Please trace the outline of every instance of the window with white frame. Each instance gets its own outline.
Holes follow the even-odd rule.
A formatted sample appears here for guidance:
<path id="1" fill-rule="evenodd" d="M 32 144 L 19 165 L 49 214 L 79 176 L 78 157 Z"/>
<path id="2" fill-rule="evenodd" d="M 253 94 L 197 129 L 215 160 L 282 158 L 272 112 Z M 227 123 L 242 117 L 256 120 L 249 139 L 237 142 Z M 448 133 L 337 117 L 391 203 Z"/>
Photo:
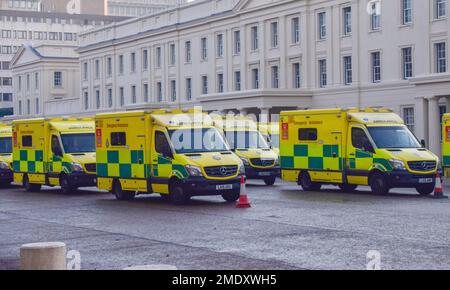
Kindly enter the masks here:
<path id="1" fill-rule="evenodd" d="M 132 73 L 136 71 L 136 53 L 132 52 L 130 55 L 130 70 Z"/>
<path id="2" fill-rule="evenodd" d="M 39 72 L 35 72 L 34 75 L 34 86 L 35 90 L 39 89 Z"/>
<path id="3" fill-rule="evenodd" d="M 206 95 L 207 93 L 208 95 L 208 77 L 206 76 L 202 76 L 202 94 Z"/>
<path id="4" fill-rule="evenodd" d="M 186 99 L 189 101 L 193 100 L 192 99 L 192 78 L 186 78 Z"/>
<path id="5" fill-rule="evenodd" d="M 100 62 L 97 58 L 95 61 L 95 78 L 97 81 L 100 77 Z"/>
<path id="6" fill-rule="evenodd" d="M 143 70 L 148 70 L 149 64 L 148 59 L 149 61 L 148 53 L 148 49 L 144 49 L 142 52 L 142 62 Z"/>
<path id="7" fill-rule="evenodd" d="M 258 26 L 252 26 L 251 29 L 251 50 L 254 51 L 258 50 L 259 48 L 259 39 L 258 30 Z"/>
<path id="8" fill-rule="evenodd" d="M 219 34 L 215 37 L 217 37 L 217 57 L 221 58 L 222 56 L 223 58 L 224 50 L 224 38 L 223 34 Z"/>
<path id="9" fill-rule="evenodd" d="M 89 108 L 89 95 L 87 91 L 85 91 L 84 94 L 84 106 L 85 110 L 88 110 Z"/>
<path id="10" fill-rule="evenodd" d="M 296 17 L 291 20 L 292 39 L 292 43 L 295 44 L 301 43 L 300 42 L 300 21 L 299 17 Z"/>
<path id="11" fill-rule="evenodd" d="M 234 45 L 234 53 L 235 55 L 239 55 L 241 52 L 241 35 L 239 30 L 235 31 L 234 31 L 233 35 Z"/>
<path id="12" fill-rule="evenodd" d="M 223 73 L 219 73 L 217 76 L 217 92 L 219 93 L 223 93 L 224 91 L 224 75 Z"/>
<path id="13" fill-rule="evenodd" d="M 402 6 L 402 23 L 403 25 L 407 25 L 412 23 L 412 16 L 413 18 L 412 11 L 412 0 L 401 0 Z"/>
<path id="14" fill-rule="evenodd" d="M 148 83 L 145 83 L 143 86 L 143 92 L 144 102 L 147 103 L 149 102 L 149 87 Z"/>
<path id="15" fill-rule="evenodd" d="M 322 40 L 326 39 L 327 34 L 326 19 L 326 13 L 324 12 L 320 12 L 322 13 L 318 13 L 318 30 L 319 40 Z"/>
<path id="16" fill-rule="evenodd" d="M 110 77 L 112 76 L 112 59 L 113 58 L 109 57 L 107 59 L 107 76 Z"/>
<path id="17" fill-rule="evenodd" d="M 435 46 L 436 66 L 436 72 L 439 73 L 445 73 L 447 69 L 446 49 L 446 43 L 442 42 L 443 43 L 436 43 Z"/>
<path id="18" fill-rule="evenodd" d="M 29 99 L 27 99 L 26 105 L 27 111 L 27 115 L 30 115 L 31 113 L 31 100 Z"/>
<path id="19" fill-rule="evenodd" d="M 177 95 L 176 80 L 171 80 L 170 85 L 171 83 L 171 91 L 170 89 L 171 95 L 171 101 L 174 102 L 177 100 Z"/>
<path id="20" fill-rule="evenodd" d="M 170 65 L 174 66 L 176 63 L 176 48 L 175 44 L 170 44 Z"/>
<path id="21" fill-rule="evenodd" d="M 157 82 L 156 85 L 156 90 L 158 102 L 162 102 L 163 100 L 163 93 L 162 82 Z"/>
<path id="22" fill-rule="evenodd" d="M 40 112 L 40 103 L 39 98 L 35 98 L 35 113 L 37 116 Z"/>
<path id="23" fill-rule="evenodd" d="M 404 47 L 406 48 L 402 48 L 402 63 L 403 79 L 406 79 L 404 80 L 411 78 L 413 75 L 413 64 L 412 47 Z"/>
<path id="24" fill-rule="evenodd" d="M 322 59 L 318 61 L 319 73 L 319 84 L 320 88 L 323 88 L 327 86 L 327 63 L 325 59 Z"/>
<path id="25" fill-rule="evenodd" d="M 96 109 L 100 109 L 101 104 L 100 95 L 100 90 L 97 89 L 96 92 Z"/>
<path id="26" fill-rule="evenodd" d="M 274 48 L 278 47 L 279 32 L 278 31 L 278 22 L 272 22 L 270 25 L 271 43 L 271 47 Z"/>
<path id="27" fill-rule="evenodd" d="M 350 56 L 345 56 L 343 57 L 344 75 L 344 84 L 347 85 L 351 85 L 352 83 L 352 57 Z"/>
<path id="28" fill-rule="evenodd" d="M 300 88 L 301 88 L 301 70 L 300 63 L 295 63 L 292 65 L 293 75 L 293 87 L 297 89 Z"/>
<path id="29" fill-rule="evenodd" d="M 346 35 L 350 35 L 352 31 L 352 11 L 351 7 L 344 7 L 343 10 L 343 34 Z"/>
<path id="30" fill-rule="evenodd" d="M 207 60 L 208 56 L 208 49 L 207 38 L 205 37 L 201 39 L 201 58 L 203 61 Z"/>
<path id="31" fill-rule="evenodd" d="M 61 86 L 62 88 L 62 72 L 58 71 L 54 72 L 54 87 L 60 88 Z"/>
<path id="32" fill-rule="evenodd" d="M 442 18 L 446 16 L 446 4 L 447 0 L 435 0 L 435 18 L 439 19 Z"/>
<path id="33" fill-rule="evenodd" d="M 87 80 L 88 78 L 88 64 L 89 63 L 85 62 L 83 64 L 83 80 Z"/>
<path id="34" fill-rule="evenodd" d="M 133 85 L 131 87 L 131 101 L 133 104 L 137 103 L 137 96 L 136 87 L 137 86 Z"/>
<path id="35" fill-rule="evenodd" d="M 119 90 L 119 95 L 120 105 L 122 108 L 125 104 L 125 94 L 124 87 L 120 87 Z"/>
<path id="36" fill-rule="evenodd" d="M 241 72 L 239 71 L 235 71 L 234 74 L 234 87 L 235 91 L 240 91 L 241 89 Z"/>
<path id="37" fill-rule="evenodd" d="M 259 70 L 258 68 L 254 68 L 253 70 L 252 68 L 252 89 L 259 89 L 260 83 L 260 79 Z"/>
<path id="38" fill-rule="evenodd" d="M 113 92 L 112 88 L 108 88 L 107 93 L 108 91 L 108 106 L 110 109 L 113 105 Z"/>
<path id="39" fill-rule="evenodd" d="M 271 67 L 271 87 L 274 89 L 278 89 L 279 87 L 279 66 L 276 65 Z"/>
<path id="40" fill-rule="evenodd" d="M 119 74 L 122 75 L 123 75 L 124 71 L 124 59 L 123 55 L 119 55 Z"/>
<path id="41" fill-rule="evenodd" d="M 371 30 L 374 31 L 380 30 L 381 26 L 381 2 L 373 1 L 375 2 L 371 2 L 371 8 L 370 6 L 371 16 Z"/>
<path id="42" fill-rule="evenodd" d="M 22 115 L 23 114 L 22 109 L 22 102 L 23 101 L 19 100 L 19 105 L 18 103 L 19 111 L 19 115 Z"/>
<path id="43" fill-rule="evenodd" d="M 192 61 L 192 54 L 191 41 L 186 41 L 185 44 L 185 62 L 187 63 L 191 63 Z"/>
<path id="44" fill-rule="evenodd" d="M 31 85 L 30 74 L 27 74 L 26 77 L 26 90 L 29 91 L 30 91 Z"/>
<path id="45" fill-rule="evenodd" d="M 156 66 L 157 68 L 161 68 L 162 56 L 162 51 L 161 47 L 157 47 L 156 50 Z"/>
<path id="46" fill-rule="evenodd" d="M 381 81 L 381 53 L 379 52 L 373 52 L 371 53 L 372 73 L 372 81 L 373 83 L 377 83 Z"/>
<path id="47" fill-rule="evenodd" d="M 414 133 L 415 127 L 415 120 L 414 107 L 407 107 L 403 108 L 403 118 L 406 126 Z"/>

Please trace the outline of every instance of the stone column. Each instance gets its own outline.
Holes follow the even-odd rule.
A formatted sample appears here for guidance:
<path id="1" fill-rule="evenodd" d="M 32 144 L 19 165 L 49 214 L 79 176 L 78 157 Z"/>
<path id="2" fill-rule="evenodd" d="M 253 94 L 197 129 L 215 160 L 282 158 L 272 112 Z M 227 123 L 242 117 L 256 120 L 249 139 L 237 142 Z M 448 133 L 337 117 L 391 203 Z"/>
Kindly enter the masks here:
<path id="1" fill-rule="evenodd" d="M 240 108 L 242 109 L 239 109 L 239 112 L 241 116 L 247 116 L 248 110 L 244 108 Z"/>
<path id="2" fill-rule="evenodd" d="M 445 98 L 446 109 L 446 113 L 450 113 L 450 96 L 443 97 Z"/>
<path id="3" fill-rule="evenodd" d="M 421 140 L 428 140 L 428 101 L 426 98 L 422 97 L 417 97 L 416 99 L 415 110 L 415 130 L 414 132 L 418 139 Z"/>
<path id="4" fill-rule="evenodd" d="M 270 120 L 270 109 L 268 108 L 261 108 L 260 111 L 261 111 L 259 119 L 261 123 L 268 123 Z"/>
<path id="5" fill-rule="evenodd" d="M 428 123 L 429 139 L 429 149 L 433 152 L 439 156 L 441 152 L 440 131 L 440 126 L 439 101 L 439 97 L 432 97 L 427 100 L 429 100 L 428 117 L 429 119 Z"/>

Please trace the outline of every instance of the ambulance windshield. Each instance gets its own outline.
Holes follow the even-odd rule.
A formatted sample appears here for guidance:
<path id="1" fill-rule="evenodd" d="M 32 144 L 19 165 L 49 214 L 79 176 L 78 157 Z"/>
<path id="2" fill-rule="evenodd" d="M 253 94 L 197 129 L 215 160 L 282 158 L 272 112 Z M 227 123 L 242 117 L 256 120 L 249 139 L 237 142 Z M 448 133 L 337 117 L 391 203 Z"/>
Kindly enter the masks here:
<path id="1" fill-rule="evenodd" d="M 1 138 L 0 139 L 0 154 L 7 154 L 12 153 L 12 138 L 10 137 L 3 137 Z"/>
<path id="2" fill-rule="evenodd" d="M 191 128 L 189 129 L 184 129 L 170 130 L 169 133 L 171 140 L 175 150 L 179 154 L 185 154 L 215 152 L 222 152 L 230 150 L 223 137 L 216 128 Z"/>
<path id="3" fill-rule="evenodd" d="M 81 133 L 79 134 L 61 134 L 61 138 L 65 153 L 70 154 L 85 153 L 96 152 L 95 143 L 95 133 Z"/>
<path id="4" fill-rule="evenodd" d="M 383 149 L 392 148 L 392 149 L 415 148 L 420 148 L 422 147 L 415 136 L 411 132 L 407 127 L 401 126 L 391 126 L 389 127 L 368 127 L 369 132 L 372 137 L 378 148 Z"/>
<path id="5" fill-rule="evenodd" d="M 226 137 L 230 145 L 233 150 L 238 149 L 270 149 L 270 147 L 265 139 L 259 131 L 230 131 L 226 133 Z"/>

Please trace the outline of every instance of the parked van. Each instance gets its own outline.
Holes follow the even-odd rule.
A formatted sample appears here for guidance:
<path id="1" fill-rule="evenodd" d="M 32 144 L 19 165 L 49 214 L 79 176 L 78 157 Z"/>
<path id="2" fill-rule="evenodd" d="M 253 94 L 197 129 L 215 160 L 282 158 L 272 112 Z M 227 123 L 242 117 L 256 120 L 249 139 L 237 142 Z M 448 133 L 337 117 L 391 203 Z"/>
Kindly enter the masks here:
<path id="1" fill-rule="evenodd" d="M 12 129 L 10 125 L 0 123 L 0 185 L 9 185 L 13 181 L 12 162 Z"/>
<path id="2" fill-rule="evenodd" d="M 369 185 L 375 194 L 387 194 L 391 188 L 415 188 L 421 195 L 430 195 L 434 189 L 439 162 L 438 157 L 424 147 L 405 125 L 402 119 L 390 110 L 384 109 L 348 110 L 336 109 L 328 110 L 292 111 L 281 113 L 281 156 L 282 178 L 287 181 L 295 181 L 307 191 L 319 190 L 323 184 L 332 184 L 337 185 L 346 191 L 355 190 L 358 185 Z"/>
<path id="3" fill-rule="evenodd" d="M 280 176 L 279 155 L 272 149 L 270 145 L 258 129 L 257 123 L 247 117 L 233 116 L 229 115 L 223 118 L 215 118 L 215 123 L 217 127 L 223 131 L 230 146 L 233 151 L 243 162 L 245 166 L 245 172 L 247 179 L 252 179 L 263 180 L 267 186 L 272 186 L 276 182 L 276 178 Z"/>
<path id="4" fill-rule="evenodd" d="M 447 177 L 450 177 L 450 114 L 446 114 L 443 116 L 442 125 L 442 166 L 444 170 Z"/>
<path id="5" fill-rule="evenodd" d="M 170 111 L 161 110 L 157 111 L 136 111 L 119 113 L 101 114 L 97 115 L 96 120 L 98 188 L 112 192 L 118 200 L 129 200 L 134 198 L 136 194 L 145 194 L 158 193 L 167 198 L 174 204 L 185 204 L 192 196 L 209 195 L 221 195 L 226 201 L 234 202 L 240 198 L 240 177 L 245 174 L 243 164 L 237 156 L 233 154 L 220 133 L 213 125 L 212 119 L 207 115 L 195 110 L 184 111 L 178 110 Z"/>
<path id="6" fill-rule="evenodd" d="M 14 181 L 23 185 L 27 191 L 39 191 L 42 185 L 55 186 L 61 186 L 63 193 L 69 193 L 80 187 L 96 186 L 95 128 L 94 119 L 57 118 L 53 119 L 34 119 L 13 121 L 13 159 Z"/>
<path id="7" fill-rule="evenodd" d="M 279 154 L 280 139 L 279 128 L 279 123 L 277 122 L 269 122 L 267 123 L 261 122 L 259 123 L 258 124 L 258 128 L 261 133 L 273 150 L 278 154 Z"/>

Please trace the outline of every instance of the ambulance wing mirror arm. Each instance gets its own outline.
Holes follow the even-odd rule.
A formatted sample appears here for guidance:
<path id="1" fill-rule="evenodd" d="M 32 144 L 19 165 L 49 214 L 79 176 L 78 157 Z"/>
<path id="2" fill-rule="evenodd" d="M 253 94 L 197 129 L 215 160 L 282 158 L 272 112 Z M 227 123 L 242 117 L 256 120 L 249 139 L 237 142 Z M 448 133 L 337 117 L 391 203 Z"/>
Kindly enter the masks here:
<path id="1" fill-rule="evenodd" d="M 423 138 L 421 141 L 422 142 L 420 142 L 422 147 L 425 148 L 426 148 L 426 142 Z"/>

